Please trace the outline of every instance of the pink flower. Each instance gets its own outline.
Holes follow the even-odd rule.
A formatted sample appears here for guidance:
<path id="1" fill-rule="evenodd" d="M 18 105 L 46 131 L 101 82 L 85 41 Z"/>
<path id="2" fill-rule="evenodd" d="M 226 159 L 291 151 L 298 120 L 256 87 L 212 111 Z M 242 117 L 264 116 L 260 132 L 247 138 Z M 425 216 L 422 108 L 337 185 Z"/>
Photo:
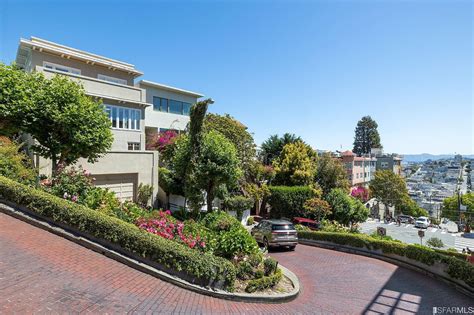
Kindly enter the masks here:
<path id="1" fill-rule="evenodd" d="M 75 195 L 71 197 L 73 198 L 71 199 L 73 202 L 77 202 L 78 201 L 78 197 L 79 196 Z"/>

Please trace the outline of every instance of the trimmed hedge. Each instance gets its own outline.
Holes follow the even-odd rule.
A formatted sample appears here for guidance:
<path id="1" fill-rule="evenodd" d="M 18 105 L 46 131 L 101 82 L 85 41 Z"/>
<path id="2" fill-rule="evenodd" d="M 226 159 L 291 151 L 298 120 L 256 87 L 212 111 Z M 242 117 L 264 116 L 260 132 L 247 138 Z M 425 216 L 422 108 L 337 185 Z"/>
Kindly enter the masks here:
<path id="1" fill-rule="evenodd" d="M 279 283 L 282 278 L 282 273 L 281 269 L 277 269 L 274 274 L 273 274 L 269 276 L 264 276 L 258 279 L 252 280 L 249 281 L 247 286 L 245 290 L 248 293 L 252 293 L 258 291 L 264 290 L 268 288 L 274 287 L 275 285 Z"/>
<path id="2" fill-rule="evenodd" d="M 116 218 L 112 217 L 30 187 L 21 184 L 4 177 L 0 175 L 0 198 L 23 206 L 37 214 L 51 219 L 55 222 L 69 226 L 99 239 L 114 243 L 123 249 L 149 259 L 175 272 L 185 274 L 200 284 L 224 288 L 229 291 L 233 290 L 236 277 L 236 270 L 231 262 L 223 258 L 191 249 L 181 244 L 160 237 L 144 231 L 133 225 Z"/>
<path id="3" fill-rule="evenodd" d="M 270 216 L 274 218 L 279 218 L 284 217 L 291 219 L 294 217 L 303 216 L 304 204 L 308 199 L 315 197 L 315 192 L 311 187 L 307 186 L 271 186 L 269 187 L 271 194 L 268 201 L 271 207 Z"/>
<path id="4" fill-rule="evenodd" d="M 439 250 L 434 250 L 425 246 L 408 244 L 399 242 L 378 239 L 362 234 L 339 233 L 325 232 L 298 232 L 298 239 L 314 240 L 328 242 L 360 248 L 365 248 L 369 250 L 381 250 L 385 254 L 392 254 L 409 258 L 420 262 L 430 266 L 436 263 L 443 263 L 447 266 L 444 271 L 450 276 L 455 279 L 463 281 L 469 286 L 474 288 L 474 266 L 466 261 L 465 255 Z"/>

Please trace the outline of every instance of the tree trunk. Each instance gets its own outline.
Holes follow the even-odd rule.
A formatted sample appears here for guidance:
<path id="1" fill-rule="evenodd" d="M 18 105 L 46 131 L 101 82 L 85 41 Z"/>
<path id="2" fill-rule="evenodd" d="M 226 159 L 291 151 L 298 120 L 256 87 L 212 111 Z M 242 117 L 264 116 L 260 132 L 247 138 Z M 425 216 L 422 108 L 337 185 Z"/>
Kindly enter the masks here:
<path id="1" fill-rule="evenodd" d="M 255 210 L 255 212 L 257 216 L 260 216 L 260 210 L 261 202 L 260 200 L 256 200 L 255 207 L 256 212 Z"/>
<path id="2" fill-rule="evenodd" d="M 207 206 L 207 212 L 210 213 L 212 212 L 212 205 L 213 197 L 210 189 L 209 191 L 208 189 L 206 198 Z"/>

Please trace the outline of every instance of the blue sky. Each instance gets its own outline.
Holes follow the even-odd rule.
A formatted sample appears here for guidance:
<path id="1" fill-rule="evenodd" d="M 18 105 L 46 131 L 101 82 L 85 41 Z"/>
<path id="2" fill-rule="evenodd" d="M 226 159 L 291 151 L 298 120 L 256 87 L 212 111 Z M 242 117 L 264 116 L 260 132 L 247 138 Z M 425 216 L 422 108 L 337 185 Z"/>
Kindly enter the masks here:
<path id="1" fill-rule="evenodd" d="M 19 38 L 35 36 L 135 64 L 137 68 L 145 72 L 143 78 L 203 93 L 216 101 L 210 111 L 220 113 L 229 113 L 247 125 L 259 144 L 271 134 L 289 132 L 299 135 L 316 149 L 351 149 L 356 122 L 364 115 L 370 115 L 377 121 L 385 151 L 403 153 L 474 153 L 473 72 L 473 3 L 469 1 L 216 1 L 169 2 L 118 1 L 37 1 L 31 2 L 2 0 L 0 4 L 0 60 L 9 63 L 14 60 Z"/>

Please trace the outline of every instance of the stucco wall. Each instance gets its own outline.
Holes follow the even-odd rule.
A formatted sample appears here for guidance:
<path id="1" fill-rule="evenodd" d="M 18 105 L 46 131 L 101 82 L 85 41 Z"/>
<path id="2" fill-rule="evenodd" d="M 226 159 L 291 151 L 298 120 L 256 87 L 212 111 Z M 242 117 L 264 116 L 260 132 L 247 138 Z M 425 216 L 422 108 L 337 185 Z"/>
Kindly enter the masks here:
<path id="1" fill-rule="evenodd" d="M 37 66 L 43 66 L 43 62 L 45 61 L 57 64 L 75 68 L 81 70 L 81 75 L 96 78 L 101 74 L 113 77 L 122 79 L 127 80 L 127 84 L 131 86 L 134 84 L 134 77 L 126 72 L 118 70 L 114 71 L 103 66 L 97 65 L 91 65 L 81 61 L 69 59 L 43 52 L 40 52 L 36 50 L 32 50 L 31 65 L 33 70 Z"/>

